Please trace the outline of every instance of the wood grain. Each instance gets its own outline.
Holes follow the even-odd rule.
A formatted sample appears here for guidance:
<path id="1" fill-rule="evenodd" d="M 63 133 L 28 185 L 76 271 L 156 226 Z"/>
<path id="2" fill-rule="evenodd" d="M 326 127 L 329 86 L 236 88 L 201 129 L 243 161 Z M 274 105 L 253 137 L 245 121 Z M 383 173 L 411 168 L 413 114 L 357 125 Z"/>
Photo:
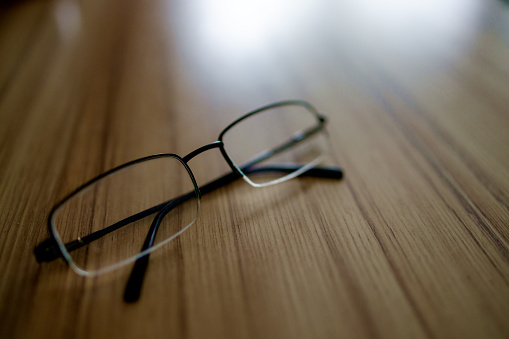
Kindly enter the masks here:
<path id="1" fill-rule="evenodd" d="M 236 2 L 160 1 L 29 0 L 4 3 L 0 10 L 0 314 L 0 338 L 139 338 L 156 337 L 195 338 L 507 338 L 509 334 L 509 97 L 509 7 L 497 1 L 389 3 L 382 6 L 370 1 L 348 2 L 337 1 L 259 2 L 242 6 Z M 51 207 L 78 184 L 114 166 L 152 153 L 171 152 L 183 155 L 215 139 L 224 126 L 243 113 L 269 103 L 293 97 L 308 100 L 329 117 L 334 159 L 346 171 L 343 182 L 305 177 L 259 190 L 239 181 L 202 198 L 201 218 L 180 238 L 152 256 L 141 298 L 135 305 L 121 301 L 129 267 L 95 278 L 80 278 L 60 262 L 37 264 L 32 252 L 35 245 L 47 237 L 46 219 Z M 218 151 L 209 151 L 189 163 L 201 185 L 229 170 Z"/>

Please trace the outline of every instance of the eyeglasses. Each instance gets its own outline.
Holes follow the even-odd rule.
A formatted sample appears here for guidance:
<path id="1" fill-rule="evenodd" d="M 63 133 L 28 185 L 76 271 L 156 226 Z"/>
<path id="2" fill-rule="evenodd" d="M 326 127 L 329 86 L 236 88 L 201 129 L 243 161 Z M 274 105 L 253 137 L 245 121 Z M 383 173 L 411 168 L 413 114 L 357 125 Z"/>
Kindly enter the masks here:
<path id="1" fill-rule="evenodd" d="M 82 185 L 68 195 L 51 210 L 48 221 L 50 238 L 37 245 L 34 251 L 37 261 L 46 262 L 62 257 L 78 275 L 89 276 L 101 274 L 131 263 L 135 263 L 124 294 L 124 299 L 129 302 L 136 301 L 139 297 L 144 276 L 148 263 L 149 253 L 163 246 L 180 235 L 194 223 L 200 213 L 200 197 L 241 177 L 253 187 L 262 187 L 280 183 L 300 175 L 327 178 L 342 179 L 343 173 L 339 167 L 317 167 L 329 153 L 330 143 L 325 127 L 326 118 L 318 113 L 312 105 L 303 101 L 294 100 L 274 103 L 243 115 L 225 128 L 216 141 L 201 147 L 183 157 L 171 153 L 157 154 L 132 161 L 105 172 Z M 216 147 L 233 171 L 199 188 L 188 162 L 199 154 Z"/>

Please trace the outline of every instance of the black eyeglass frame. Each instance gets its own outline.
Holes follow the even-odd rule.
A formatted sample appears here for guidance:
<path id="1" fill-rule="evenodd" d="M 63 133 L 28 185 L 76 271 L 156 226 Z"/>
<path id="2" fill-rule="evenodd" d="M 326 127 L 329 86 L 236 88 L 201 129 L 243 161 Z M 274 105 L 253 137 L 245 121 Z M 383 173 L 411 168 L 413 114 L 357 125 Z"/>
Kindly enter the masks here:
<path id="1" fill-rule="evenodd" d="M 202 195 L 213 191 L 239 178 L 244 177 L 255 172 L 284 172 L 290 174 L 295 172 L 302 168 L 301 164 L 284 164 L 253 168 L 253 166 L 268 158 L 289 148 L 316 133 L 324 130 L 327 119 L 322 115 L 309 103 L 301 100 L 288 100 L 267 105 L 250 112 L 240 117 L 225 127 L 219 135 L 218 140 L 203 146 L 182 157 L 173 153 L 163 153 L 140 158 L 126 163 L 109 170 L 101 174 L 81 185 L 66 196 L 52 208 L 48 218 L 48 230 L 51 237 L 38 244 L 34 250 L 37 261 L 52 261 L 60 257 L 64 258 L 67 264 L 72 264 L 75 272 L 81 275 L 95 275 L 82 270 L 75 264 L 69 252 L 81 247 L 103 236 L 135 221 L 157 212 L 156 216 L 147 235 L 143 247 L 138 255 L 123 261 L 121 266 L 135 262 L 131 275 L 125 290 L 124 299 L 129 302 L 136 301 L 139 297 L 145 271 L 148 265 L 148 259 L 151 251 L 169 241 L 153 246 L 154 238 L 161 220 L 176 205 L 188 200 L 194 195 L 199 202 Z M 165 157 L 171 157 L 176 159 L 183 165 L 190 177 L 194 187 L 194 191 L 160 204 L 122 220 L 101 230 L 74 241 L 64 244 L 53 226 L 53 216 L 58 209 L 77 194 L 103 178 L 128 167 L 147 161 Z M 315 116 L 316 124 L 299 135 L 295 135 L 291 140 L 250 161 L 241 167 L 237 166 L 228 154 L 223 141 L 225 133 L 240 122 L 258 113 L 278 107 L 291 105 L 302 106 Z M 191 159 L 203 152 L 218 148 L 232 171 L 211 182 L 199 187 L 193 173 L 188 164 Z M 316 167 L 307 169 L 302 175 L 325 178 L 342 179 L 343 171 L 337 166 L 323 168 Z M 179 235 L 187 229 L 194 221 L 175 235 L 171 239 Z M 103 272 L 115 269 L 115 264 Z"/>

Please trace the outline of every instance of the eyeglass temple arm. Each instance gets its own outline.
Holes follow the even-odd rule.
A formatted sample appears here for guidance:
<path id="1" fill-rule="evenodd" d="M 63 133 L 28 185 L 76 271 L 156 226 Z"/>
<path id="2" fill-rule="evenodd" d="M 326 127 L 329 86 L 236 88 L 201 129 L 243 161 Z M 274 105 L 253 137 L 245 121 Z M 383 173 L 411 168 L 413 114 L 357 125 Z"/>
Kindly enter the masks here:
<path id="1" fill-rule="evenodd" d="M 165 202 L 158 205 L 133 215 L 117 222 L 105 228 L 73 241 L 69 242 L 64 245 L 69 253 L 102 237 L 124 226 L 157 212 L 169 203 Z M 34 250 L 34 253 L 38 262 L 49 262 L 61 257 L 61 254 L 57 244 L 53 238 L 49 238 L 40 243 Z"/>
<path id="2" fill-rule="evenodd" d="M 148 254 L 137 259 L 133 268 L 125 289 L 124 296 L 124 300 L 127 302 L 134 302 L 138 300 L 141 292 L 141 287 L 143 283 L 145 272 L 148 266 L 149 260 L 149 256 Z M 152 223 L 140 252 L 142 252 L 150 248 L 154 245 L 155 238 L 162 220 L 172 209 L 189 199 L 189 194 L 187 194 L 170 202 L 157 214 Z"/>
<path id="3" fill-rule="evenodd" d="M 131 273 L 124 292 L 124 301 L 131 303 L 137 301 L 140 295 L 145 273 L 149 262 L 149 253 L 141 258 L 137 259 Z M 153 246 L 153 241 L 158 230 L 159 224 L 167 213 L 188 199 L 179 198 L 177 203 L 171 203 L 158 213 L 153 222 L 147 236 L 141 251 L 144 251 Z M 201 187 L 200 188 L 201 195 L 206 194 L 230 183 L 239 178 L 239 175 L 235 172 L 231 172 Z M 325 168 L 313 168 L 302 175 L 324 178 L 341 179 L 343 175 L 342 170 L 338 167 L 329 167 Z M 278 164 L 278 166 L 267 166 L 255 168 L 251 171 L 244 169 L 247 173 L 272 172 L 293 172 L 302 165 L 290 164 Z"/>
<path id="4" fill-rule="evenodd" d="M 131 223 L 144 218 L 162 209 L 172 201 L 168 201 L 133 215 L 125 219 L 119 221 L 99 231 L 92 233 L 77 240 L 72 241 L 65 244 L 67 251 L 71 252 L 116 230 Z M 42 242 L 35 247 L 34 253 L 38 262 L 50 262 L 62 256 L 57 244 L 52 237 Z M 213 191 L 234 181 L 240 177 L 236 172 L 231 172 L 215 180 L 200 187 L 200 193 L 203 195 Z M 327 167 L 323 168 L 313 168 L 301 175 L 306 176 L 325 178 L 341 179 L 343 175 L 342 170 L 338 167 Z M 302 166 L 297 164 L 279 164 L 276 166 L 267 166 L 259 167 L 250 170 L 244 169 L 244 171 L 249 173 L 270 172 L 292 172 Z M 194 191 L 182 196 L 187 198 L 179 202 L 181 203 L 195 195 Z"/>

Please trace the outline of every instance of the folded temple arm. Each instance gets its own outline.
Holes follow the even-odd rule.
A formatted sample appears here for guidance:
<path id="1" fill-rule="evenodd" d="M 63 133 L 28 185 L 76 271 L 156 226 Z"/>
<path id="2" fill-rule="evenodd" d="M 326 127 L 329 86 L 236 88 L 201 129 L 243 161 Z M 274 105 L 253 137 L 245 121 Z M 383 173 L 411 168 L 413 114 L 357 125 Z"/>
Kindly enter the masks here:
<path id="1" fill-rule="evenodd" d="M 175 207 L 175 201 L 180 204 L 195 196 L 195 192 L 191 192 L 177 198 L 167 201 L 119 221 L 101 230 L 65 244 L 67 251 L 71 252 L 120 228 L 162 210 L 170 203 Z M 50 262 L 62 256 L 55 240 L 51 238 L 42 242 L 35 247 L 34 253 L 38 262 Z M 204 185 L 199 188 L 201 195 L 209 193 L 234 181 L 241 176 L 235 172 L 230 172 Z M 342 170 L 338 167 L 325 167 L 321 168 L 312 168 L 301 175 L 306 176 L 325 178 L 340 179 L 343 177 Z M 270 166 L 260 166 L 243 172 L 252 173 L 277 172 L 291 173 L 303 165 L 297 164 L 285 164 L 287 163 Z"/>

